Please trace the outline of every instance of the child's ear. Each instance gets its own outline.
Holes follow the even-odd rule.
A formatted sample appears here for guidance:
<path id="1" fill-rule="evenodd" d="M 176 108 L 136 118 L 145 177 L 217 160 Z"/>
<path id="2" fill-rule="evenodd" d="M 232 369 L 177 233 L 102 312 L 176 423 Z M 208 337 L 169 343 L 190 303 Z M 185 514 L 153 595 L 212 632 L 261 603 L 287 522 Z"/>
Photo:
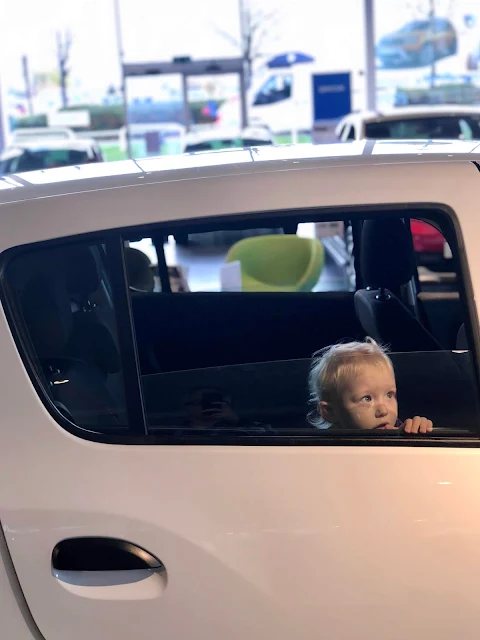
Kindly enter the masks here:
<path id="1" fill-rule="evenodd" d="M 327 422 L 331 424 L 335 423 L 335 413 L 333 407 L 331 403 L 325 401 L 321 401 L 318 406 L 321 417 Z"/>

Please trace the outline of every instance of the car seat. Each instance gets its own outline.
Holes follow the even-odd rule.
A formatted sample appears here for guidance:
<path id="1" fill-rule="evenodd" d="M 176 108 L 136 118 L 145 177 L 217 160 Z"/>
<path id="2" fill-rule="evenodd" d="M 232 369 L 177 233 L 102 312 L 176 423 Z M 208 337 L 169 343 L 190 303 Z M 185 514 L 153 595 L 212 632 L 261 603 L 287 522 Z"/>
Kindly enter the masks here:
<path id="1" fill-rule="evenodd" d="M 101 317 L 102 309 L 99 309 L 91 297 L 98 289 L 101 281 L 96 260 L 91 250 L 87 245 L 70 247 L 65 255 L 65 268 L 66 286 L 70 300 L 72 315 L 72 329 L 65 352 L 72 357 L 78 358 L 97 367 L 104 377 L 110 374 L 118 372 L 121 366 L 119 352 L 111 331 Z"/>
<path id="2" fill-rule="evenodd" d="M 242 291 L 282 292 L 293 291 L 312 291 L 319 279 L 324 265 L 324 247 L 317 239 L 299 237 L 295 235 L 265 235 L 256 237 L 245 238 L 234 245 L 227 254 L 226 262 L 240 261 L 242 285 Z"/>
<path id="3" fill-rule="evenodd" d="M 145 292 L 154 292 L 154 277 L 151 266 L 151 262 L 147 255 L 138 249 L 131 247 L 125 247 L 124 252 L 128 283 L 131 290 Z"/>
<path id="4" fill-rule="evenodd" d="M 366 288 L 356 292 L 354 298 L 356 314 L 366 334 L 378 342 L 389 346 L 392 351 L 430 351 L 441 350 L 442 346 L 425 328 L 413 313 L 399 298 L 402 285 L 409 283 L 416 273 L 416 264 L 411 235 L 407 227 L 401 219 L 385 218 L 364 221 L 361 236 L 360 265 L 362 277 Z"/>
<path id="5" fill-rule="evenodd" d="M 103 381 L 102 372 L 92 364 L 70 356 L 68 347 L 74 325 L 69 294 L 63 280 L 54 273 L 51 277 L 41 276 L 35 277 L 27 284 L 21 295 L 21 307 L 29 336 L 40 366 L 38 372 L 51 399 L 63 415 L 79 426 L 90 429 L 113 430 L 127 425 L 126 413 L 111 397 Z"/>

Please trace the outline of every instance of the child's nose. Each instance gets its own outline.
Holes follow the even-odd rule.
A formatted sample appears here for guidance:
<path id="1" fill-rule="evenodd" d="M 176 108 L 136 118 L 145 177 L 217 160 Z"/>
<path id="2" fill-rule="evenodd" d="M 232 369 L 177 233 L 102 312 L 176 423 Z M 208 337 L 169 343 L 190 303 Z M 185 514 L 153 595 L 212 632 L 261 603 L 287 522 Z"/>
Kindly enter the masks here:
<path id="1" fill-rule="evenodd" d="M 387 405 L 383 403 L 379 403 L 376 407 L 376 417 L 382 417 L 386 415 L 387 415 L 388 411 Z"/>

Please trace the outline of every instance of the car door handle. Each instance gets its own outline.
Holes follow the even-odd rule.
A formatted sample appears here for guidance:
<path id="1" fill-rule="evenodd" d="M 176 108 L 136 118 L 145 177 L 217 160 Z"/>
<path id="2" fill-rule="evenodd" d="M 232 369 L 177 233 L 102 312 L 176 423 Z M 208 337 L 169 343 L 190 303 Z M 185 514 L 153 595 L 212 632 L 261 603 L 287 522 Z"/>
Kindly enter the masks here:
<path id="1" fill-rule="evenodd" d="M 105 537 L 77 537 L 63 540 L 56 545 L 52 553 L 52 573 L 63 586 L 81 595 L 86 594 L 78 589 L 86 589 L 90 587 L 105 587 L 116 588 L 115 597 L 121 597 L 121 592 L 117 589 L 122 586 L 137 584 L 153 576 L 159 580 L 148 589 L 143 588 L 143 593 L 151 593 L 142 597 L 152 597 L 164 589 L 166 585 L 166 569 L 162 562 L 152 554 L 141 547 L 125 540 Z"/>
<path id="2" fill-rule="evenodd" d="M 152 570 L 156 571 L 164 569 L 163 564 L 154 556 L 139 546 L 120 539 L 104 537 L 81 537 L 66 539 L 58 543 L 55 547 L 52 554 L 52 567 L 58 571 L 89 571 L 109 571 Z"/>

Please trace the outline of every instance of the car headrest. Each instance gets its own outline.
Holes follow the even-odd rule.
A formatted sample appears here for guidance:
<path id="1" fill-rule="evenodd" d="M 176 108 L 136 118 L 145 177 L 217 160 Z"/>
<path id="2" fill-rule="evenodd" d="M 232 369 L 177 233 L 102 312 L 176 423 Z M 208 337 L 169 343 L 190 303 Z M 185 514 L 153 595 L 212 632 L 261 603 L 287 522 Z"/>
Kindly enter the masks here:
<path id="1" fill-rule="evenodd" d="M 66 282 L 69 293 L 83 297 L 87 297 L 98 289 L 100 282 L 97 266 L 94 256 L 88 246 L 77 246 L 69 247 L 66 257 Z"/>
<path id="2" fill-rule="evenodd" d="M 56 358 L 62 356 L 71 331 L 72 323 L 72 317 L 69 297 L 64 285 L 61 281 L 53 282 L 41 276 L 30 281 L 23 292 L 22 301 L 22 310 L 31 340 L 39 358 Z"/>
<path id="3" fill-rule="evenodd" d="M 125 257 L 127 275 L 129 286 L 139 291 L 150 292 L 154 290 L 154 278 L 150 261 L 147 255 L 138 249 L 131 247 L 125 247 L 124 253 Z"/>
<path id="4" fill-rule="evenodd" d="M 366 287 L 395 289 L 409 282 L 415 273 L 416 266 L 413 245 L 409 230 L 401 219 L 396 218 L 368 220 L 363 223 L 360 263 L 363 280 Z"/>

